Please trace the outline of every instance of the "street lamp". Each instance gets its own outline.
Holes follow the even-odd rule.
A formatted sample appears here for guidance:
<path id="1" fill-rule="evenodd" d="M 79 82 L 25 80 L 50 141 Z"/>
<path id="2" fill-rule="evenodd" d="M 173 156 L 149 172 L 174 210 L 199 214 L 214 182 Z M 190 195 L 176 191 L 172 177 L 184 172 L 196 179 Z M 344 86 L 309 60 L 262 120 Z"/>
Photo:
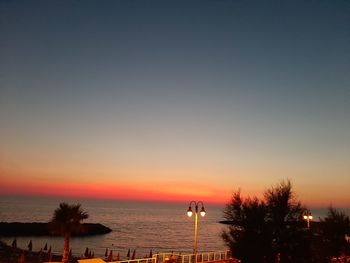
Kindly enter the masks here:
<path id="1" fill-rule="evenodd" d="M 191 217 L 193 213 L 192 208 L 192 204 L 194 204 L 195 210 L 195 219 L 194 238 L 194 253 L 195 263 L 197 262 L 197 238 L 198 220 L 198 206 L 201 205 L 200 215 L 203 217 L 204 217 L 206 213 L 203 202 L 201 201 L 195 202 L 197 201 L 192 201 L 189 203 L 189 207 L 187 211 L 187 215 L 190 217 Z"/>
<path id="2" fill-rule="evenodd" d="M 310 229 L 310 222 L 313 218 L 313 216 L 312 216 L 310 211 L 308 211 L 303 217 L 303 219 L 307 221 L 307 228 Z"/>

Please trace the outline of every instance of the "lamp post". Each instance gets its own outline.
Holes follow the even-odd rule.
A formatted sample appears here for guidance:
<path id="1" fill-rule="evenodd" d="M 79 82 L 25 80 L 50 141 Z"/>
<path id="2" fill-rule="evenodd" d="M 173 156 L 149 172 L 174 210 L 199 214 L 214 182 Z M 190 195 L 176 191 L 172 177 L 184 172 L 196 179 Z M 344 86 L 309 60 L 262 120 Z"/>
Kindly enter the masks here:
<path id="1" fill-rule="evenodd" d="M 194 205 L 195 209 L 195 217 L 194 236 L 194 253 L 195 263 L 197 262 L 197 240 L 198 222 L 198 206 L 201 205 L 200 215 L 203 217 L 205 216 L 206 212 L 204 208 L 204 205 L 202 201 L 192 201 L 189 203 L 189 207 L 187 211 L 187 215 L 190 217 L 191 217 L 193 213 L 192 208 L 192 204 Z"/>
<path id="2" fill-rule="evenodd" d="M 310 211 L 308 211 L 303 217 L 303 219 L 307 221 L 307 228 L 310 229 L 310 222 L 313 218 L 313 216 L 312 216 Z"/>

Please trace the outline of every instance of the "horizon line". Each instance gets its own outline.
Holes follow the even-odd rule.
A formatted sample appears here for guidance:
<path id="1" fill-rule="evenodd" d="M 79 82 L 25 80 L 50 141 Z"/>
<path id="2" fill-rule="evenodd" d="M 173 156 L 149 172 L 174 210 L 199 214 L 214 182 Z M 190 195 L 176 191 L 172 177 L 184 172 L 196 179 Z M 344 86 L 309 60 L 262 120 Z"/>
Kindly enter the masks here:
<path id="1" fill-rule="evenodd" d="M 161 199 L 155 199 L 151 198 L 147 199 L 134 198 L 120 198 L 116 197 L 114 198 L 90 196 L 82 196 L 76 197 L 78 196 L 60 195 L 51 195 L 43 194 L 45 195 L 35 194 L 20 194 L 0 194 L 0 197 L 19 198 L 25 198 L 29 197 L 34 198 L 42 198 L 59 199 L 59 198 L 72 200 L 73 201 L 74 199 L 78 201 L 78 204 L 80 200 L 93 201 L 104 201 L 111 202 L 115 201 L 128 203 L 153 203 L 176 204 L 187 204 L 193 200 L 184 201 L 186 200 L 166 199 L 167 200 Z M 306 208 L 311 209 L 327 209 L 330 207 L 337 209 L 350 209 L 350 206 L 346 207 L 342 206 L 336 206 L 332 205 L 322 206 L 317 205 L 315 206 L 310 206 Z M 226 206 L 229 202 L 217 201 L 212 201 L 203 199 L 204 205 L 215 206 Z M 195 200 L 198 201 L 200 200 Z"/>

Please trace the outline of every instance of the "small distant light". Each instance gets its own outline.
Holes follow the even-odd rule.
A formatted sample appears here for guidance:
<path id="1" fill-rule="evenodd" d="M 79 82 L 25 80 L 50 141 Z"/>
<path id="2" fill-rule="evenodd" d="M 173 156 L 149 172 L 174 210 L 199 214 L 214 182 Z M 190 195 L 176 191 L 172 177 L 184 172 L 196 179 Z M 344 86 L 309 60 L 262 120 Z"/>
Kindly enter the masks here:
<path id="1" fill-rule="evenodd" d="M 309 216 L 305 215 L 303 217 L 305 220 L 309 218 L 307 217 Z"/>
<path id="2" fill-rule="evenodd" d="M 312 215 L 311 215 L 309 215 L 309 219 L 311 219 L 312 221 L 313 217 Z"/>

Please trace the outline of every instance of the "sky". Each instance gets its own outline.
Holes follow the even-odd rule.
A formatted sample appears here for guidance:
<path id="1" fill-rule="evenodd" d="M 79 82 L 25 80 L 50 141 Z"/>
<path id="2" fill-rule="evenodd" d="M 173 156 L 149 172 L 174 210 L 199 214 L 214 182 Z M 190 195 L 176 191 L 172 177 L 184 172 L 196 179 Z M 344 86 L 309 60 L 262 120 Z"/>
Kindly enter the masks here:
<path id="1" fill-rule="evenodd" d="M 241 189 L 243 195 L 262 196 L 263 191 L 283 180 L 290 179 L 297 196 L 304 204 L 315 207 L 328 206 L 348 207 L 350 203 L 350 1 L 309 1 L 241 1 L 237 0 L 163 1 L 77 1 L 0 1 L 0 195 L 59 196 L 141 200 L 227 202 L 234 191 Z"/>

